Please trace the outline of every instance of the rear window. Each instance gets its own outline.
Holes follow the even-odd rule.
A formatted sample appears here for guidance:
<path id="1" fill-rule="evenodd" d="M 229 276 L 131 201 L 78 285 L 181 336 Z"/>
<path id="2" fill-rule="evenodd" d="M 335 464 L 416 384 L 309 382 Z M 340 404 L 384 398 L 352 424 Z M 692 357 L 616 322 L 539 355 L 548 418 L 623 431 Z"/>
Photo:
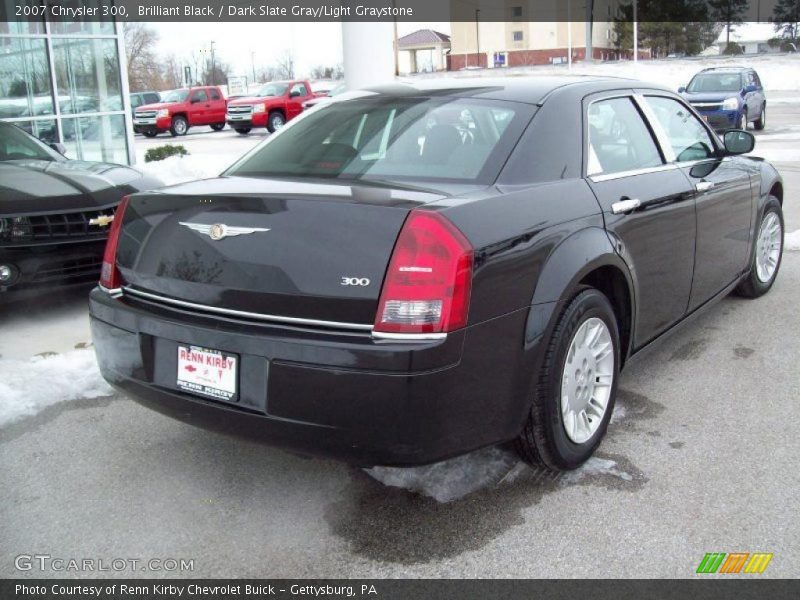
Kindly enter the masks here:
<path id="1" fill-rule="evenodd" d="M 304 116 L 278 135 L 259 146 L 231 168 L 226 174 L 242 176 L 332 178 L 350 180 L 434 180 L 485 183 L 493 182 L 532 115 L 534 107 L 523 104 L 447 97 L 443 98 L 364 98 L 334 103 Z"/>

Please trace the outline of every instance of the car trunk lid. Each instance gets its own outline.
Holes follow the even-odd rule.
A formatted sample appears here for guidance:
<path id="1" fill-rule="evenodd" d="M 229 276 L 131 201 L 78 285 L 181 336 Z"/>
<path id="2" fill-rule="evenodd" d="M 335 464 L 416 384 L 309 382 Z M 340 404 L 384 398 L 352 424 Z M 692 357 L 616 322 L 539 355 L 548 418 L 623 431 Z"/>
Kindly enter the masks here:
<path id="1" fill-rule="evenodd" d="M 411 208 L 444 198 L 445 194 L 404 188 L 226 177 L 177 186 L 157 193 L 133 195 L 125 213 L 116 261 L 130 293 L 143 293 L 169 301 L 257 315 L 326 322 L 367 325 L 373 324 L 382 282 L 396 238 Z"/>

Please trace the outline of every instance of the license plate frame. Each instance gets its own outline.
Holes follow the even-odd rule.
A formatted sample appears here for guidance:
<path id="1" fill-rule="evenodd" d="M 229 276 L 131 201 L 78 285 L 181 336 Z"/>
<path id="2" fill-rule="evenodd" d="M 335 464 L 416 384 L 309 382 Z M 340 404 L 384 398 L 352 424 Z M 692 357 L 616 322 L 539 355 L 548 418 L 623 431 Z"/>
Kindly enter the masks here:
<path id="1" fill-rule="evenodd" d="M 176 384 L 177 388 L 188 393 L 206 398 L 228 402 L 237 402 L 239 398 L 239 380 L 238 375 L 240 359 L 239 355 L 215 349 L 188 344 L 179 344 L 177 346 L 177 355 Z"/>

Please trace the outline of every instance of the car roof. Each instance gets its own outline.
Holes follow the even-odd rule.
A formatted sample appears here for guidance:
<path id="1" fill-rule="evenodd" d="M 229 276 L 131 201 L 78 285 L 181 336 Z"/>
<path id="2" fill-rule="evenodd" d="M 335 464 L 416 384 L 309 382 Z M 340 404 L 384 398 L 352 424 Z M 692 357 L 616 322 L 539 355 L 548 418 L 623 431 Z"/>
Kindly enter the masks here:
<path id="1" fill-rule="evenodd" d="M 440 78 L 401 82 L 367 88 L 366 91 L 388 96 L 409 97 L 420 95 L 429 95 L 478 98 L 509 101 L 540 105 L 549 97 L 558 92 L 571 92 L 584 95 L 596 92 L 619 89 L 644 89 L 669 90 L 663 86 L 630 79 L 610 77 L 563 75 L 565 76 L 537 76 L 494 78 L 475 77 L 471 78 Z"/>
<path id="2" fill-rule="evenodd" d="M 726 71 L 730 72 L 745 71 L 749 71 L 753 69 L 749 67 L 739 66 L 725 66 L 723 67 L 709 67 L 704 69 L 700 71 L 701 73 L 715 71 Z"/>

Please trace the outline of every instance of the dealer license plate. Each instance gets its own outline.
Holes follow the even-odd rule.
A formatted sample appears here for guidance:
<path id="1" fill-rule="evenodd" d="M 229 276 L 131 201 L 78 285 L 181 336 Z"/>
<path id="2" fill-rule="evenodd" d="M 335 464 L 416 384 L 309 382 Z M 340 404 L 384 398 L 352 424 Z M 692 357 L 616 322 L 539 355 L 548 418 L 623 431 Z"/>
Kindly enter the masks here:
<path id="1" fill-rule="evenodd" d="M 229 401 L 236 400 L 237 396 L 237 378 L 238 356 L 211 349 L 194 346 L 178 345 L 177 386 L 181 389 L 202 396 Z"/>

